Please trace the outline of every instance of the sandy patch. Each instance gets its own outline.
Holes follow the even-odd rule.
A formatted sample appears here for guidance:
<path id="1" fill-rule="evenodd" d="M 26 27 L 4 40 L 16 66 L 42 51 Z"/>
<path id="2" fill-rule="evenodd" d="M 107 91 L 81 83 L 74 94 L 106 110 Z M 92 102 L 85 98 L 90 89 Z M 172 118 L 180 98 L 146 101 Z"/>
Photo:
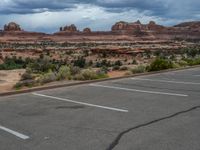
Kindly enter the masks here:
<path id="1" fill-rule="evenodd" d="M 108 75 L 110 78 L 115 77 L 121 77 L 125 75 L 127 71 L 112 71 L 108 72 Z"/>
<path id="2" fill-rule="evenodd" d="M 21 75 L 26 71 L 23 69 L 18 69 L 16 70 L 0 70 L 0 93 L 3 92 L 9 91 L 13 89 L 13 86 L 21 79 Z"/>

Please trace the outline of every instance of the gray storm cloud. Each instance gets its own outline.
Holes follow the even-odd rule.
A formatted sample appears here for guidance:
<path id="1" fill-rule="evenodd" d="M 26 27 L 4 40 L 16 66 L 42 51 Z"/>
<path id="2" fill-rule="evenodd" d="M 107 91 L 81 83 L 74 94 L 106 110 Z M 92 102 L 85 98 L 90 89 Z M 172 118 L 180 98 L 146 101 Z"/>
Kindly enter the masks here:
<path id="1" fill-rule="evenodd" d="M 101 25 L 104 30 L 104 26 L 111 26 L 111 22 L 118 20 L 123 20 L 128 21 L 132 19 L 140 19 L 148 21 L 148 19 L 152 18 L 159 21 L 163 24 L 171 24 L 187 20 L 200 20 L 200 0 L 136 0 L 0 0 L 0 16 L 1 18 L 0 25 L 3 25 L 6 21 L 15 20 L 23 24 L 23 19 L 32 18 L 31 22 L 31 26 L 29 28 L 34 27 L 40 28 L 38 22 L 44 20 L 53 26 L 49 27 L 49 28 L 53 29 L 55 24 L 52 19 L 48 20 L 50 18 L 45 14 L 50 14 L 55 17 L 58 22 L 64 24 L 63 21 L 59 21 L 58 19 L 62 20 L 66 19 L 66 23 L 73 22 L 68 19 L 74 18 L 70 20 L 75 20 L 74 22 L 81 26 L 91 21 L 90 25 L 96 29 L 96 27 L 103 23 L 100 22 L 101 18 L 108 18 L 107 22 L 104 22 L 105 25 Z M 87 14 L 88 10 L 91 13 Z M 80 10 L 83 13 L 79 13 Z"/>

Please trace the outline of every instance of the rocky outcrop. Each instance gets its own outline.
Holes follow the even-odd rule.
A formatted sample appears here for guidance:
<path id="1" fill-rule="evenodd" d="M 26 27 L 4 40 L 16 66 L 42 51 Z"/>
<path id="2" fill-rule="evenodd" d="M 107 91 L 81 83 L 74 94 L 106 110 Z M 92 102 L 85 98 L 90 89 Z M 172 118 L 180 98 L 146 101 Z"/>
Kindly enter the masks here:
<path id="1" fill-rule="evenodd" d="M 112 26 L 112 31 L 115 32 L 122 32 L 133 33 L 137 32 L 135 33 L 142 32 L 147 32 L 151 30 L 158 31 L 164 29 L 164 27 L 160 25 L 157 25 L 154 21 L 150 21 L 149 24 L 140 24 L 142 23 L 138 20 L 137 22 L 130 23 L 121 21 L 116 23 L 116 24 Z"/>
<path id="2" fill-rule="evenodd" d="M 92 32 L 90 28 L 85 28 L 84 30 L 83 28 L 83 33 L 91 33 Z"/>
<path id="3" fill-rule="evenodd" d="M 23 30 L 19 27 L 21 26 L 19 25 L 14 22 L 10 22 L 9 24 L 4 26 L 4 31 L 21 31 Z"/>
<path id="4" fill-rule="evenodd" d="M 156 24 L 156 22 L 152 21 L 151 20 L 147 26 L 147 29 L 153 31 L 151 30 L 155 31 L 159 31 L 165 28 L 166 27 Z"/>
<path id="5" fill-rule="evenodd" d="M 63 27 L 60 27 L 60 31 L 71 32 L 69 33 L 79 32 L 77 29 L 77 28 L 73 23 L 72 25 Z"/>
<path id="6" fill-rule="evenodd" d="M 72 37 L 78 40 L 85 40 L 89 39 L 94 40 L 103 40 L 107 39 L 116 40 L 147 40 L 145 39 L 151 40 L 168 39 L 166 40 L 173 39 L 191 39 L 200 40 L 200 21 L 182 23 L 172 27 L 167 27 L 160 25 L 153 21 L 151 21 L 147 24 L 142 24 L 139 20 L 135 22 L 128 22 L 122 21 L 118 22 L 112 26 L 112 30 L 110 31 L 93 31 L 92 32 L 90 28 L 86 28 L 80 32 L 74 24 L 73 24 L 69 26 L 60 27 L 60 32 L 57 32 L 51 35 L 49 34 L 34 32 L 23 31 L 17 23 L 11 22 L 7 25 L 4 26 L 4 30 L 0 31 L 0 37 L 4 37 L 9 36 L 9 38 L 14 37 L 18 37 L 22 39 L 35 38 L 39 40 L 51 39 L 57 36 L 56 39 L 62 39 L 67 38 L 72 39 Z"/>
<path id="7" fill-rule="evenodd" d="M 145 30 L 146 28 L 146 26 L 142 25 L 140 21 L 139 20 L 136 22 L 130 23 L 121 21 L 116 23 L 116 24 L 112 26 L 112 31 L 132 31 Z"/>
<path id="8" fill-rule="evenodd" d="M 181 23 L 177 25 L 173 26 L 176 27 L 183 27 L 196 28 L 200 28 L 200 21 L 195 21 L 191 22 L 187 22 Z"/>

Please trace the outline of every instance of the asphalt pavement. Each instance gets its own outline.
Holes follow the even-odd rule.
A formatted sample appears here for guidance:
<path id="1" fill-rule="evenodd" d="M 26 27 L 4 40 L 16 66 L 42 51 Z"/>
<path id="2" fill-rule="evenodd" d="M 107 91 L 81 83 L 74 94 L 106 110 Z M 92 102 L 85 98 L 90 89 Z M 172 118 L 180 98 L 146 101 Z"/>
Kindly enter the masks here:
<path id="1" fill-rule="evenodd" d="M 74 86 L 40 91 L 36 92 L 10 96 L 0 97 L 0 150 L 95 150 L 199 150 L 200 148 L 200 91 L 200 68 L 194 68 L 183 70 L 170 72 L 109 81 Z"/>

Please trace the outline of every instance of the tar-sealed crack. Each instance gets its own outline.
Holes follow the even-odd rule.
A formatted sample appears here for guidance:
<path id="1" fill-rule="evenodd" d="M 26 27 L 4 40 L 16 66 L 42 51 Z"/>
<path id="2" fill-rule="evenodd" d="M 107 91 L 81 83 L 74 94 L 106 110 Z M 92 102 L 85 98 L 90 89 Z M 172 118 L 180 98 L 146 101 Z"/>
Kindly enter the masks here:
<path id="1" fill-rule="evenodd" d="M 148 126 L 155 123 L 160 122 L 167 119 L 170 119 L 179 115 L 195 110 L 200 108 L 200 106 L 196 106 L 194 107 L 193 107 L 189 109 L 178 112 L 171 115 L 156 119 L 157 120 L 153 120 L 149 122 L 138 125 L 123 131 L 120 133 L 118 135 L 114 140 L 109 146 L 106 150 L 113 150 L 119 143 L 122 137 L 129 132 L 130 132 L 137 129 Z"/>

